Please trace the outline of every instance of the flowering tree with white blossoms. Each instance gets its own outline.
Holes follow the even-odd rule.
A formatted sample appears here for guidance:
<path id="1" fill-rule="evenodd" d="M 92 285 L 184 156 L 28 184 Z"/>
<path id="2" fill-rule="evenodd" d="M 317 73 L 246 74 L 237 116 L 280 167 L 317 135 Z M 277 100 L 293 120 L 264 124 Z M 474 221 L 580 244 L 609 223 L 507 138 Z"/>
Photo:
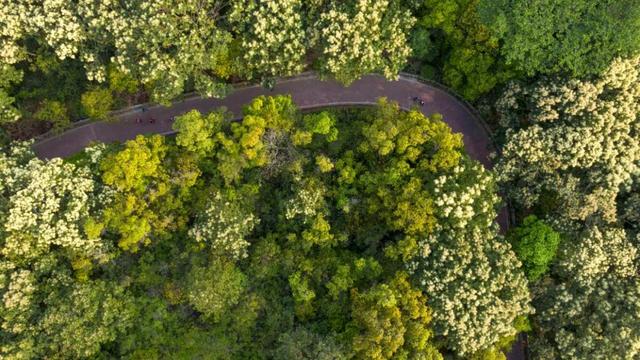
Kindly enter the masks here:
<path id="1" fill-rule="evenodd" d="M 640 356 L 640 278 L 638 274 L 638 250 L 629 240 L 624 230 L 617 228 L 604 228 L 590 227 L 581 234 L 575 243 L 568 245 L 560 255 L 558 270 L 561 282 L 547 289 L 537 301 L 539 334 L 532 342 L 532 350 L 536 359 L 634 359 Z"/>
<path id="2" fill-rule="evenodd" d="M 245 238 L 253 229 L 258 224 L 259 220 L 251 213 L 247 213 L 247 208 L 237 199 L 232 199 L 227 195 L 217 191 L 212 197 L 206 210 L 197 217 L 196 222 L 194 226 L 189 233 L 192 238 L 199 242 L 206 242 L 210 244 L 214 252 L 229 255 L 234 259 L 240 259 L 246 257 L 246 251 L 250 244 Z"/>
<path id="3" fill-rule="evenodd" d="M 107 195 L 96 184 L 88 169 L 64 162 L 58 158 L 46 162 L 35 158 L 28 145 L 14 147 L 9 155 L 0 154 L 0 191 L 2 202 L 0 206 L 0 235 L 2 239 L 0 250 L 3 256 L 18 261 L 26 261 L 47 253 L 51 247 L 60 247 L 74 256 L 97 258 L 103 255 L 104 248 L 98 233 L 86 234 L 85 225 L 99 206 L 108 200 Z"/>
<path id="4" fill-rule="evenodd" d="M 112 59 L 122 72 L 133 75 L 153 89 L 153 99 L 164 104 L 184 91 L 186 81 L 194 78 L 196 88 L 203 96 L 220 96 L 226 93 L 226 86 L 221 82 L 235 70 L 228 47 L 232 39 L 228 32 L 218 27 L 218 18 L 225 1 L 183 0 L 156 0 L 136 2 L 131 5 L 119 5 L 120 2 L 114 1 L 117 13 L 115 19 L 106 16 L 102 18 L 103 26 L 109 30 L 115 40 L 115 55 Z"/>
<path id="5" fill-rule="evenodd" d="M 633 176 L 640 173 L 640 57 L 614 61 L 606 72 L 595 80 L 542 80 L 530 86 L 525 86 L 515 83 L 509 86 L 497 104 L 497 108 L 502 126 L 509 127 L 502 155 L 496 167 L 499 179 L 506 187 L 509 196 L 524 207 L 529 207 L 537 203 L 542 193 L 553 193 L 564 225 L 596 215 L 608 222 L 616 221 L 616 198 L 620 190 L 629 186 Z"/>
<path id="6" fill-rule="evenodd" d="M 91 80 L 104 81 L 106 78 L 102 55 L 111 46 L 113 41 L 109 34 L 100 24 L 106 16 L 115 21 L 113 7 L 116 1 L 106 1 L 101 4 L 90 0 L 77 0 L 73 1 L 59 0 L 50 0 L 38 2 L 22 0 L 1 0 L 0 5 L 0 27 L 2 31 L 0 35 L 0 63 L 16 64 L 24 60 L 30 60 L 26 42 L 27 37 L 36 37 L 39 41 L 39 45 L 49 47 L 60 60 L 71 59 L 78 59 L 83 62 L 87 71 L 87 77 Z"/>
<path id="7" fill-rule="evenodd" d="M 266 1 L 236 0 L 233 10 L 230 16 L 238 26 L 246 72 L 249 78 L 258 77 L 290 76 L 303 71 L 306 52 L 306 37 L 301 10 L 302 0 L 272 0 Z"/>
<path id="8" fill-rule="evenodd" d="M 308 222 L 319 213 L 324 211 L 326 206 L 324 199 L 326 189 L 320 184 L 312 179 L 308 180 L 296 179 L 296 185 L 293 190 L 295 191 L 294 196 L 285 202 L 285 218 L 288 220 L 293 220 L 299 215 L 304 223 Z"/>
<path id="9" fill-rule="evenodd" d="M 87 167 L 66 162 L 59 158 L 45 161 L 35 158 L 28 143 L 12 146 L 6 153 L 0 152 L 0 331 L 0 357 L 10 359 L 50 358 L 57 350 L 72 358 L 89 357 L 99 351 L 102 344 L 115 339 L 116 334 L 129 325 L 132 315 L 129 308 L 130 300 L 119 285 L 87 279 L 86 272 L 92 261 L 103 261 L 108 259 L 109 247 L 101 238 L 100 229 L 92 226 L 92 217 L 98 215 L 100 207 L 109 200 L 108 192 L 97 184 Z"/>
<path id="10" fill-rule="evenodd" d="M 357 0 L 353 1 L 333 3 L 328 9 L 321 13 L 318 22 L 314 25 L 315 29 L 312 38 L 319 46 L 320 68 L 321 73 L 329 75 L 346 84 L 351 83 L 362 75 L 372 72 L 380 72 L 389 79 L 394 79 L 403 67 L 411 51 L 408 41 L 408 33 L 415 20 L 408 11 L 399 9 L 395 4 L 388 0 Z"/>
<path id="11" fill-rule="evenodd" d="M 87 79 L 99 82 L 106 81 L 106 66 L 108 62 L 115 63 L 120 71 L 135 78 L 150 88 L 154 101 L 165 103 L 183 92 L 187 81 L 193 78 L 197 90 L 206 96 L 219 96 L 227 92 L 223 80 L 236 70 L 229 51 L 229 45 L 232 39 L 228 32 L 218 27 L 218 19 L 225 1 L 183 0 L 162 0 L 123 2 L 115 0 L 96 1 L 90 0 L 50 0 L 39 2 L 1 0 L 0 6 L 3 10 L 0 14 L 0 63 L 15 64 L 23 60 L 28 60 L 24 40 L 30 36 L 35 36 L 56 53 L 59 59 L 79 59 L 87 69 Z"/>
<path id="12" fill-rule="evenodd" d="M 496 167 L 500 180 L 505 184 L 508 195 L 524 208 L 542 205 L 551 221 L 555 222 L 567 240 L 561 250 L 551 278 L 537 289 L 540 294 L 534 298 L 536 333 L 531 341 L 534 357 L 544 359 L 634 359 L 640 354 L 640 280 L 638 276 L 638 252 L 635 241 L 637 199 L 635 194 L 640 167 L 640 57 L 615 60 L 603 74 L 594 79 L 544 79 L 528 86 L 516 83 L 511 84 L 496 105 L 502 125 L 508 129 L 502 157 Z"/>
<path id="13" fill-rule="evenodd" d="M 448 174 L 441 175 L 435 179 L 433 192 L 437 195 L 434 213 L 438 220 L 435 230 L 418 242 L 419 254 L 407 264 L 420 285 L 425 289 L 429 306 L 434 309 L 434 326 L 437 334 L 444 337 L 447 346 L 461 356 L 467 356 L 490 348 L 502 338 L 515 335 L 514 323 L 517 317 L 531 313 L 529 294 L 525 277 L 518 268 L 520 264 L 510 246 L 497 232 L 495 208 L 499 202 L 493 177 L 479 164 L 473 164 L 468 160 L 464 160 Z"/>

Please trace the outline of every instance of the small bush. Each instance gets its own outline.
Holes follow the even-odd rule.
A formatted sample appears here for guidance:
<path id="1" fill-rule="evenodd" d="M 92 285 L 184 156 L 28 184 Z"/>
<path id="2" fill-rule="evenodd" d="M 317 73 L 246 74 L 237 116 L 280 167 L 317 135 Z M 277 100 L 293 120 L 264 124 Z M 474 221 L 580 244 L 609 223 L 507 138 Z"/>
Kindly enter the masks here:
<path id="1" fill-rule="evenodd" d="M 65 105 L 58 101 L 46 100 L 45 99 L 39 109 L 34 115 L 35 120 L 44 121 L 51 123 L 54 131 L 60 131 L 69 126 L 71 122 L 70 121 Z"/>
<path id="2" fill-rule="evenodd" d="M 109 118 L 109 113 L 112 108 L 114 101 L 111 90 L 107 89 L 96 88 L 84 93 L 81 98 L 82 107 L 85 114 L 92 119 L 97 120 L 105 120 Z"/>

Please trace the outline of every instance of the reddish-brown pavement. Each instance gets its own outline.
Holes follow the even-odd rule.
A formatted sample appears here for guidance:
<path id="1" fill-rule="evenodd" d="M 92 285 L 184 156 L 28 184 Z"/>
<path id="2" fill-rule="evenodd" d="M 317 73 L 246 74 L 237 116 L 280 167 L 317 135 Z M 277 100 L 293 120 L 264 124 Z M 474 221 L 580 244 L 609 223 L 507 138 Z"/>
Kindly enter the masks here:
<path id="1" fill-rule="evenodd" d="M 169 107 L 159 106 L 151 106 L 144 114 L 139 107 L 115 116 L 115 121 L 86 123 L 56 136 L 49 137 L 33 145 L 36 153 L 41 158 L 65 157 L 80 151 L 92 142 L 119 142 L 133 138 L 137 135 L 156 133 L 167 134 L 172 132 L 170 119 L 193 109 L 206 113 L 223 106 L 230 110 L 237 118 L 241 117 L 243 106 L 259 95 L 289 94 L 299 107 L 304 110 L 322 107 L 342 105 L 374 105 L 379 97 L 386 97 L 399 103 L 402 108 L 407 109 L 415 105 L 412 98 L 418 96 L 426 103 L 421 108 L 425 115 L 440 113 L 453 131 L 463 134 L 466 148 L 470 156 L 480 161 L 486 166 L 491 166 L 488 156 L 491 146 L 489 135 L 480 122 L 465 104 L 444 90 L 421 82 L 411 77 L 402 75 L 397 81 L 389 81 L 380 76 L 374 75 L 366 76 L 346 87 L 334 81 L 321 81 L 313 75 L 304 75 L 299 77 L 279 81 L 272 92 L 260 86 L 248 86 L 235 89 L 230 95 L 221 99 L 193 97 L 175 103 Z M 156 119 L 155 123 L 149 123 L 150 118 Z M 136 123 L 137 118 L 141 119 L 143 123 Z"/>
<path id="2" fill-rule="evenodd" d="M 312 74 L 305 74 L 298 77 L 280 80 L 272 91 L 256 85 L 237 88 L 226 97 L 221 99 L 193 97 L 175 103 L 168 107 L 157 105 L 148 107 L 145 112 L 138 106 L 114 116 L 114 120 L 106 122 L 88 122 L 56 136 L 46 138 L 32 145 L 36 153 L 41 158 L 65 157 L 78 152 L 93 142 L 120 142 L 134 138 L 137 134 L 173 134 L 171 118 L 193 109 L 206 113 L 223 106 L 232 112 L 237 119 L 241 118 L 243 106 L 259 95 L 272 95 L 289 94 L 300 109 L 306 110 L 331 106 L 364 105 L 373 105 L 381 96 L 397 102 L 404 110 L 416 106 L 412 98 L 419 97 L 424 101 L 421 111 L 427 116 L 438 112 L 454 132 L 463 134 L 465 147 L 470 156 L 479 161 L 487 168 L 492 167 L 488 154 L 493 150 L 490 135 L 481 121 L 464 102 L 439 87 L 422 82 L 408 75 L 401 75 L 397 81 L 389 81 L 378 75 L 368 75 L 346 87 L 334 81 L 322 81 Z M 517 360 L 524 359 L 523 342 L 518 340 L 508 355 L 508 360 Z M 508 227 L 508 213 L 504 207 L 497 217 L 503 231 Z M 150 124 L 149 119 L 156 119 Z"/>

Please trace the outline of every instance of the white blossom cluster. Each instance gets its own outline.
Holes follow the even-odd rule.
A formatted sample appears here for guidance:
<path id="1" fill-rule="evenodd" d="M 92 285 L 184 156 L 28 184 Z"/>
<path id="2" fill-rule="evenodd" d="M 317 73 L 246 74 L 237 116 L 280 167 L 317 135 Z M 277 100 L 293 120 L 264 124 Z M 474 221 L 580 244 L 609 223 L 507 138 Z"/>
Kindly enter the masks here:
<path id="1" fill-rule="evenodd" d="M 1 300 L 2 320 L 0 324 L 2 331 L 17 334 L 21 333 L 27 330 L 27 325 L 29 321 L 30 310 L 32 303 L 33 296 L 36 290 L 35 279 L 31 271 L 23 269 L 15 269 L 14 265 L 8 262 L 0 263 L 0 292 L 4 290 Z"/>
<path id="2" fill-rule="evenodd" d="M 181 93 L 188 79 L 193 78 L 199 90 L 208 96 L 220 95 L 225 88 L 216 78 L 229 76 L 229 55 L 227 46 L 231 41 L 231 36 L 225 31 L 217 28 L 216 18 L 222 5 L 221 1 L 204 2 L 200 0 L 155 0 L 135 2 L 79 0 L 71 2 L 64 0 L 47 0 L 35 2 L 26 0 L 0 0 L 0 59 L 0 63 L 14 64 L 26 58 L 23 40 L 30 35 L 40 35 L 60 59 L 77 58 L 85 64 L 88 79 L 101 82 L 106 80 L 106 61 L 112 61 L 123 73 L 132 75 L 143 83 L 153 87 L 155 100 L 165 102 Z M 111 59 L 104 58 L 104 53 L 115 52 Z"/>
<path id="3" fill-rule="evenodd" d="M 526 280 L 519 268 L 520 264 L 508 243 L 497 234 L 497 227 L 494 221 L 499 200 L 492 175 L 480 165 L 466 159 L 448 173 L 437 177 L 434 181 L 434 196 L 435 214 L 438 218 L 436 228 L 418 242 L 419 251 L 417 256 L 407 264 L 408 269 L 420 283 L 428 297 L 429 306 L 434 310 L 433 316 L 436 333 L 446 338 L 447 346 L 463 357 L 490 347 L 502 337 L 515 334 L 514 321 L 517 316 L 525 315 L 531 312 L 529 294 Z"/>
<path id="4" fill-rule="evenodd" d="M 19 42 L 28 32 L 33 31 L 31 23 L 31 19 L 30 2 L 22 0 L 0 0 L 0 28 L 0 63 L 11 64 L 15 64 L 22 60 L 25 55 L 25 51 Z"/>
<path id="5" fill-rule="evenodd" d="M 564 281 L 548 290 L 542 297 L 540 314 L 538 318 L 540 329 L 546 336 L 533 342 L 532 349 L 535 357 L 545 359 L 634 359 L 640 356 L 640 280 L 638 264 L 638 251 L 629 240 L 624 230 L 617 228 L 598 228 L 594 226 L 586 230 L 559 255 L 558 271 Z"/>
<path id="6" fill-rule="evenodd" d="M 314 217 L 324 206 L 324 196 L 325 192 L 324 188 L 315 182 L 311 181 L 303 182 L 299 181 L 299 184 L 294 188 L 295 193 L 293 197 L 289 199 L 285 202 L 285 218 L 290 221 L 300 215 L 301 215 L 305 222 Z"/>
<path id="7" fill-rule="evenodd" d="M 408 11 L 402 11 L 392 6 L 389 0 L 355 0 L 352 5 L 334 6 L 321 14 L 313 35 L 312 39 L 320 44 L 321 71 L 331 75 L 340 81 L 349 84 L 363 74 L 379 71 L 390 79 L 395 79 L 411 53 L 411 49 L 408 43 L 408 33 L 415 20 Z"/>
<path id="8" fill-rule="evenodd" d="M 593 80 L 543 80 L 530 87 L 512 85 L 506 90 L 498 104 L 498 111 L 504 124 L 516 128 L 507 131 L 507 140 L 503 150 L 503 155 L 496 167 L 500 181 L 510 184 L 510 196 L 525 206 L 530 206 L 535 203 L 543 189 L 552 189 L 559 192 L 565 221 L 580 221 L 596 213 L 609 222 L 615 221 L 616 206 L 615 201 L 617 192 L 629 185 L 633 176 L 640 173 L 640 56 L 631 59 L 614 61 L 610 67 L 600 78 Z M 519 129 L 519 123 L 524 120 L 527 124 Z"/>
<path id="9" fill-rule="evenodd" d="M 24 59 L 26 55 L 23 42 L 24 38 L 30 35 L 42 35 L 42 38 L 61 60 L 69 58 L 88 57 L 96 50 L 87 46 L 87 42 L 95 35 L 91 16 L 84 16 L 89 15 L 97 16 L 94 0 L 80 0 L 72 2 L 64 0 L 47 0 L 35 2 L 26 0 L 0 0 L 0 10 L 0 63 L 15 64 Z"/>
<path id="10" fill-rule="evenodd" d="M 491 173 L 487 172 L 481 164 L 468 165 L 463 163 L 453 168 L 452 173 L 438 176 L 434 181 L 434 189 L 436 210 L 435 214 L 440 218 L 437 224 L 462 229 L 468 226 L 473 219 L 478 219 L 485 222 L 482 226 L 490 226 L 495 216 L 495 208 L 499 201 L 496 191 L 495 182 Z"/>
<path id="11" fill-rule="evenodd" d="M 73 254 L 90 257 L 98 256 L 102 247 L 101 238 L 88 238 L 83 231 L 83 225 L 97 204 L 106 200 L 97 190 L 89 170 L 63 161 L 58 158 L 45 162 L 33 157 L 26 149 L 18 147 L 12 155 L 0 155 L 0 192 L 6 201 L 1 207 L 2 228 L 0 233 L 5 237 L 0 253 L 8 258 L 24 260 L 31 259 L 47 252 L 51 246 L 59 246 Z"/>
<path id="12" fill-rule="evenodd" d="M 462 357 L 490 347 L 502 337 L 514 335 L 516 331 L 513 325 L 516 317 L 532 313 L 526 279 L 518 269 L 520 263 L 511 249 L 510 245 L 497 235 L 496 226 L 477 226 L 473 225 L 461 230 L 439 230 L 419 241 L 420 253 L 409 266 L 409 270 L 418 278 L 428 297 L 428 304 L 433 310 L 434 326 L 437 334 L 445 337 L 448 346 Z"/>
<path id="13" fill-rule="evenodd" d="M 98 143 L 87 147 L 84 150 L 91 164 L 98 165 L 102 160 L 106 154 L 106 152 L 108 145 L 104 143 Z"/>
<path id="14" fill-rule="evenodd" d="M 198 242 L 205 242 L 210 243 L 214 251 L 219 251 L 228 254 L 236 259 L 247 257 L 247 249 L 250 244 L 245 238 L 253 229 L 257 225 L 259 221 L 253 214 L 244 212 L 241 204 L 235 202 L 219 192 L 215 192 L 206 210 L 199 215 L 193 228 L 190 230 L 189 235 Z"/>
<path id="15" fill-rule="evenodd" d="M 139 2 L 130 8 L 120 7 L 119 2 L 110 0 L 108 4 L 101 4 L 99 11 L 107 16 L 100 17 L 100 27 L 105 27 L 114 39 L 115 55 L 111 60 L 118 65 L 120 71 L 140 78 L 143 83 L 152 85 L 158 91 L 153 94 L 156 101 L 165 102 L 182 93 L 186 82 L 190 77 L 194 78 L 199 91 L 206 96 L 219 96 L 224 87 L 206 73 L 210 73 L 227 76 L 219 73 L 228 60 L 227 46 L 231 40 L 230 34 L 218 28 L 215 16 L 220 10 L 221 2 L 215 1 L 204 3 L 199 0 L 156 0 Z M 118 10 L 109 11 L 111 7 Z"/>
<path id="16" fill-rule="evenodd" d="M 263 76 L 289 76 L 303 71 L 306 49 L 306 34 L 303 24 L 301 13 L 302 0 L 272 0 L 264 1 L 238 0 L 234 5 L 232 16 L 242 30 L 241 39 L 243 54 L 249 77 L 254 75 Z"/>
<path id="17" fill-rule="evenodd" d="M 640 172 L 640 57 L 616 59 L 599 78 L 583 80 L 545 79 L 530 86 L 511 84 L 496 105 L 502 125 L 509 128 L 502 158 L 496 168 L 501 181 L 506 184 L 512 198 L 524 206 L 531 206 L 539 202 L 541 194 L 552 192 L 556 211 L 550 218 L 568 240 L 559 253 L 555 270 L 558 280 L 542 288 L 536 298 L 538 334 L 531 342 L 533 357 L 541 359 L 634 359 L 640 357 L 640 283 L 638 264 L 638 249 L 633 243 L 634 234 L 616 226 L 623 223 L 630 230 L 637 229 L 636 196 L 633 189 Z"/>
<path id="18" fill-rule="evenodd" d="M 603 274 L 613 274 L 619 277 L 632 277 L 637 275 L 638 266 L 635 262 L 638 258 L 638 250 L 629 240 L 623 228 L 608 228 L 600 229 L 594 226 L 584 231 L 579 242 L 575 244 L 571 244 L 564 248 L 560 255 L 559 268 L 561 273 L 575 281 L 581 282 L 586 284 Z"/>

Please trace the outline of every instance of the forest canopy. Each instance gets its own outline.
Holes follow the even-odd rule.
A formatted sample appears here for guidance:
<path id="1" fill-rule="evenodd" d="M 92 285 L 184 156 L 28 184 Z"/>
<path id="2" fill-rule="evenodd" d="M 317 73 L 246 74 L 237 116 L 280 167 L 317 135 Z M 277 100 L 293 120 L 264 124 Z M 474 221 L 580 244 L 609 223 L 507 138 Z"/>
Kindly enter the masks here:
<path id="1" fill-rule="evenodd" d="M 640 1 L 629 0 L 0 0 L 0 359 L 99 358 L 440 359 L 503 360 L 517 332 L 527 332 L 526 348 L 533 359 L 636 359 L 640 354 Z M 419 76 L 422 85 L 444 91 L 477 109 L 458 119 L 422 115 L 429 107 L 401 112 L 397 104 L 381 99 L 376 107 L 300 113 L 289 97 L 259 97 L 247 105 L 239 123 L 223 108 L 205 114 L 188 110 L 173 121 L 174 136 L 141 136 L 119 144 L 94 144 L 68 159 L 37 159 L 28 142 L 56 136 L 81 122 L 107 128 L 129 125 L 134 133 L 158 127 L 122 119 L 127 111 L 171 106 L 188 96 L 223 98 L 243 83 L 276 90 L 283 78 L 309 74 L 347 86 L 372 73 L 391 80 Z M 463 139 L 445 124 L 449 121 L 485 122 L 493 167 L 487 170 L 464 154 Z M 497 208 L 509 214 L 503 237 L 495 220 Z M 406 102 L 422 103 L 417 94 L 406 94 Z M 77 141 L 73 131 L 62 136 Z M 140 118 L 154 122 L 143 110 Z"/>
<path id="2" fill-rule="evenodd" d="M 318 359 L 366 358 L 371 359 L 410 358 L 441 359 L 447 354 L 466 356 L 497 352 L 513 341 L 520 320 L 530 312 L 529 294 L 520 264 L 506 240 L 497 234 L 496 209 L 499 204 L 494 177 L 464 153 L 461 135 L 454 134 L 438 115 L 426 117 L 416 110 L 401 111 L 398 105 L 381 98 L 376 108 L 300 113 L 289 97 L 258 97 L 245 107 L 243 121 L 234 122 L 224 108 L 205 115 L 194 110 L 175 119 L 176 138 L 143 135 L 122 144 L 92 146 L 68 160 L 39 161 L 26 146 L 16 146 L 0 156 L 2 239 L 0 277 L 3 358 L 86 357 L 160 358 L 172 357 Z"/>

